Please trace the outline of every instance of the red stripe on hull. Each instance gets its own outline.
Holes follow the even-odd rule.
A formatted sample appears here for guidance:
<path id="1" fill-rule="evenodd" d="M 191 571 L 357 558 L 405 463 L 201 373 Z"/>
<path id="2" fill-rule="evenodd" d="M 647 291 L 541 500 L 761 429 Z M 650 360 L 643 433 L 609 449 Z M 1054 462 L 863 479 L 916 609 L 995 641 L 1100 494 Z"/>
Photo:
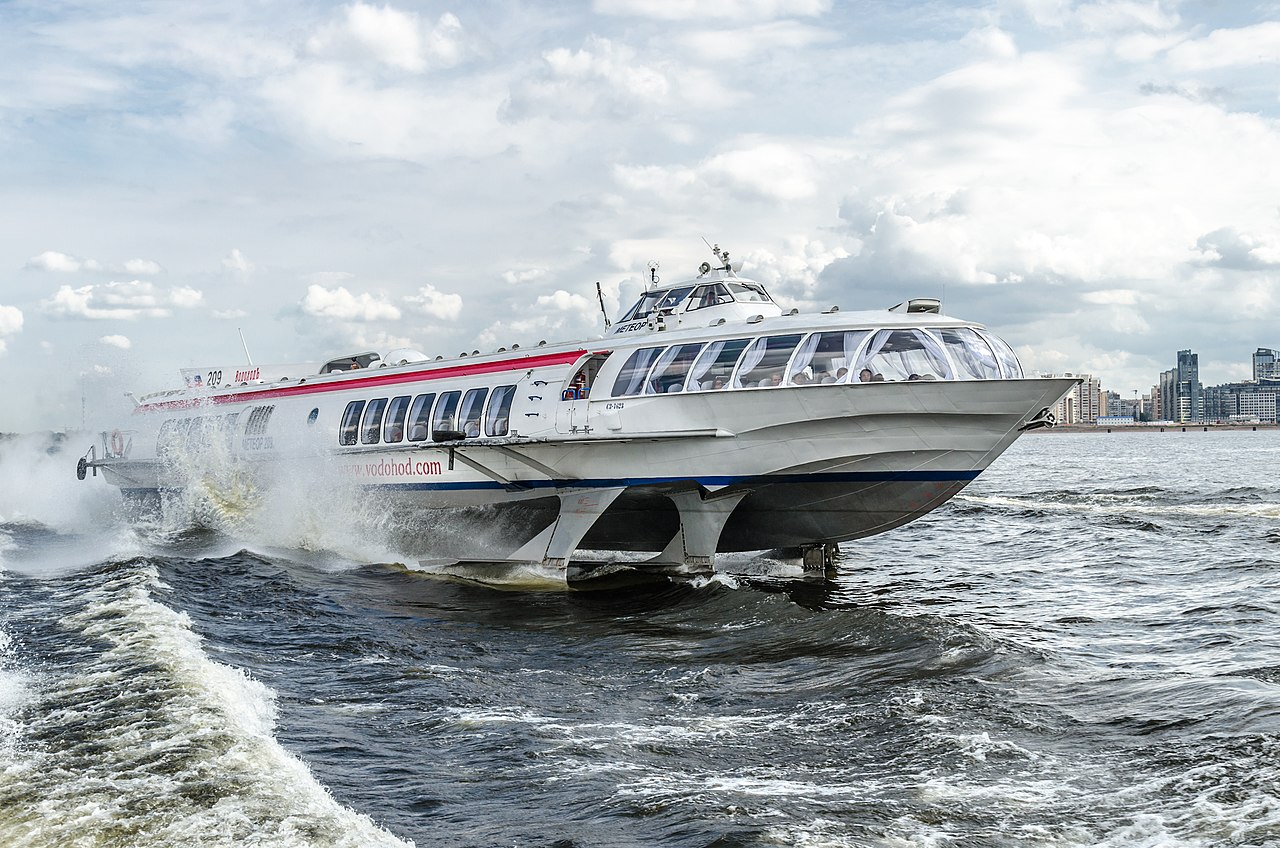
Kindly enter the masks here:
<path id="1" fill-rule="evenodd" d="M 297 384 L 205 397 L 155 403 L 144 403 L 134 409 L 135 414 L 172 409 L 189 409 L 211 403 L 215 404 L 238 403 L 281 397 L 376 387 L 380 386 L 524 370 L 533 368 L 572 364 L 588 351 L 583 349 L 572 351 L 446 367 L 428 371 L 376 375 L 322 384 Z"/>

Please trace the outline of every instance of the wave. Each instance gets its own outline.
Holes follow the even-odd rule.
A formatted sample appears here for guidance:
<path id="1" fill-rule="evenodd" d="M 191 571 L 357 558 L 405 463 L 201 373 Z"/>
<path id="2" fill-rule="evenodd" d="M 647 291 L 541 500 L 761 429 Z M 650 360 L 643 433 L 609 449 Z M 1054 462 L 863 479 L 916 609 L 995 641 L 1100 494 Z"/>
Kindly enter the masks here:
<path id="1" fill-rule="evenodd" d="M 208 658 L 187 616 L 157 602 L 150 593 L 160 585 L 157 567 L 145 559 L 103 565 L 87 592 L 79 580 L 57 588 L 51 600 L 64 609 L 53 660 L 45 662 L 39 678 L 26 686 L 27 699 L 0 709 L 17 728 L 0 757 L 0 843 L 53 847 L 87 842 L 138 845 L 400 846 L 405 844 L 364 816 L 339 804 L 300 761 L 276 742 L 274 693 L 241 671 Z"/>

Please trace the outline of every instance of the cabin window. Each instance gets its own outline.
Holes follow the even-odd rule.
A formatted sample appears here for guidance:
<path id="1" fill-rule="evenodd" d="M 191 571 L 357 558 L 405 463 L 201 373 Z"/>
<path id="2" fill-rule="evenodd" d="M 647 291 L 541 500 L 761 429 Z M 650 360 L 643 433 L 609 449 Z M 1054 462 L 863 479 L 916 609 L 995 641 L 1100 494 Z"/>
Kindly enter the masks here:
<path id="1" fill-rule="evenodd" d="M 266 435 L 270 419 L 274 410 L 274 405 L 255 407 L 251 410 L 245 427 L 245 435 L 241 446 L 246 450 L 271 449 L 273 445 L 272 437 Z M 194 437 L 199 431 L 193 426 L 189 434 Z"/>
<path id="2" fill-rule="evenodd" d="M 408 430 L 408 440 L 415 442 L 425 441 L 428 437 L 430 426 L 430 419 L 433 403 L 436 397 L 435 393 L 429 393 L 416 396 L 410 408 L 408 416 L 409 425 Z"/>
<path id="3" fill-rule="evenodd" d="M 174 452 L 177 447 L 178 428 L 179 420 L 171 419 L 162 423 L 157 435 L 157 456 L 161 459 L 166 459 Z"/>
<path id="4" fill-rule="evenodd" d="M 219 426 L 222 432 L 223 440 L 223 447 L 229 451 L 233 445 L 236 426 L 239 416 L 239 412 L 234 412 L 223 415 L 219 422 Z"/>
<path id="5" fill-rule="evenodd" d="M 738 366 L 738 370 L 733 383 L 734 388 L 774 387 L 783 385 L 786 367 L 792 353 L 800 342 L 801 334 L 758 338 L 747 347 Z"/>
<path id="6" fill-rule="evenodd" d="M 734 298 L 726 286 L 721 283 L 698 286 L 690 296 L 687 312 L 733 302 Z"/>
<path id="7" fill-rule="evenodd" d="M 975 330 L 968 328 L 943 328 L 933 330 L 942 340 L 951 360 L 957 367 L 959 379 L 999 379 L 1001 375 L 998 361 L 990 346 Z"/>
<path id="8" fill-rule="evenodd" d="M 615 381 L 612 392 L 613 397 L 636 395 L 640 394 L 644 385 L 644 381 L 652 364 L 662 350 L 661 346 L 633 351 L 624 364 Z"/>
<path id="9" fill-rule="evenodd" d="M 846 381 L 858 348 L 869 334 L 868 330 L 848 330 L 812 334 L 800 345 L 791 364 L 788 383 L 792 385 L 827 384 Z"/>
<path id="10" fill-rule="evenodd" d="M 751 343 L 750 339 L 717 340 L 709 343 L 695 362 L 691 370 L 687 390 L 719 390 L 728 386 L 732 372 L 742 352 Z"/>
<path id="11" fill-rule="evenodd" d="M 654 310 L 658 302 L 667 295 L 667 290 L 647 292 L 640 299 L 619 322 L 642 319 L 648 317 Z"/>
<path id="12" fill-rule="evenodd" d="M 1023 379 L 1023 372 L 1016 356 L 1010 346 L 1001 339 L 989 333 L 979 333 L 992 347 L 999 361 L 1005 379 Z"/>
<path id="13" fill-rule="evenodd" d="M 671 289 L 657 304 L 655 309 L 660 312 L 666 310 L 674 310 L 693 289 L 693 286 Z"/>
<path id="14" fill-rule="evenodd" d="M 383 442 L 388 443 L 398 443 L 404 440 L 406 414 L 411 400 L 411 396 L 400 396 L 392 399 L 387 409 L 383 431 Z"/>
<path id="15" fill-rule="evenodd" d="M 509 435 L 509 417 L 516 390 L 516 386 L 501 386 L 495 388 L 491 397 L 485 419 L 485 434 L 492 437 Z"/>
<path id="16" fill-rule="evenodd" d="M 367 445 L 379 443 L 383 413 L 388 403 L 387 398 L 378 398 L 369 401 L 365 411 L 360 433 L 360 442 Z"/>
<path id="17" fill-rule="evenodd" d="M 863 382 L 952 379 L 952 373 L 941 342 L 925 330 L 919 329 L 880 330 L 871 338 L 856 364 L 854 380 Z"/>
<path id="18" fill-rule="evenodd" d="M 450 434 L 458 432 L 457 419 L 458 406 L 461 395 L 461 391 L 450 391 L 440 395 L 439 401 L 436 405 L 432 425 L 432 439 L 439 441 L 442 434 Z"/>
<path id="19" fill-rule="evenodd" d="M 353 445 L 357 444 L 359 424 L 365 404 L 363 400 L 349 402 L 345 410 L 341 422 L 339 433 L 339 444 L 344 445 Z"/>
<path id="20" fill-rule="evenodd" d="M 752 303 L 759 302 L 772 302 L 772 300 L 764 289 L 759 286 L 736 283 L 731 283 L 727 285 L 738 302 Z"/>
<path id="21" fill-rule="evenodd" d="M 477 388 L 467 391 L 463 398 L 459 413 L 460 429 L 468 438 L 480 436 L 481 418 L 485 400 L 488 394 L 488 388 Z"/>
<path id="22" fill-rule="evenodd" d="M 691 366 L 696 359 L 703 346 L 702 342 L 673 346 L 669 348 L 659 357 L 652 370 L 653 375 L 646 384 L 645 394 L 673 393 L 682 391 Z"/>

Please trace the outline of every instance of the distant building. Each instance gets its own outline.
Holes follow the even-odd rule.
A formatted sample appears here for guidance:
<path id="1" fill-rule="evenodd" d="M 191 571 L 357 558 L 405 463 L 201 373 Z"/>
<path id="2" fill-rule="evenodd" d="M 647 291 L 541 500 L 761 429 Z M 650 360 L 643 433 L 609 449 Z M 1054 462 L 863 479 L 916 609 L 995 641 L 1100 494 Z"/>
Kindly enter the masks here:
<path id="1" fill-rule="evenodd" d="M 1208 388 L 1204 390 L 1206 420 L 1251 423 L 1280 423 L 1280 378 L 1224 384 Z"/>
<path id="2" fill-rule="evenodd" d="M 1105 402 L 1100 380 L 1092 375 L 1066 373 L 1059 375 L 1043 375 L 1047 377 L 1075 377 L 1081 381 L 1059 401 L 1055 411 L 1058 423 L 1067 424 L 1096 423 L 1100 413 L 1105 412 Z"/>
<path id="3" fill-rule="evenodd" d="M 1105 407 L 1099 417 L 1099 423 L 1102 424 L 1102 418 L 1126 418 L 1132 421 L 1140 420 L 1142 405 L 1138 398 L 1126 399 L 1121 397 L 1116 391 L 1105 392 Z"/>
<path id="4" fill-rule="evenodd" d="M 1198 373 L 1198 355 L 1189 350 L 1178 351 L 1176 372 L 1177 414 L 1173 419 L 1182 422 L 1196 422 L 1202 420 L 1202 390 Z"/>
<path id="5" fill-rule="evenodd" d="M 1280 363 L 1276 362 L 1279 355 L 1276 350 L 1264 348 L 1258 348 L 1252 356 L 1252 381 L 1257 382 L 1264 380 L 1271 380 L 1280 379 Z"/>

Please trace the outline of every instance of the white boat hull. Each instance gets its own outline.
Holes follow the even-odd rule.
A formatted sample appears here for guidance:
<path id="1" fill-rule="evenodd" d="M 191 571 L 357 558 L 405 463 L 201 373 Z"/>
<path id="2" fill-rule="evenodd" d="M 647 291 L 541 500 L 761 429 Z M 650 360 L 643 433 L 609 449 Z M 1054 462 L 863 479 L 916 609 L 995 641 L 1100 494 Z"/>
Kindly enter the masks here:
<path id="1" fill-rule="evenodd" d="M 238 484 L 265 488 L 285 480 L 311 480 L 356 492 L 365 514 L 378 514 L 409 553 L 426 558 L 566 563 L 575 550 L 655 552 L 661 561 L 706 562 L 717 552 L 813 547 L 865 537 L 900 526 L 941 505 L 966 486 L 1016 439 L 1022 429 L 1074 385 L 1073 380 L 1007 380 L 821 385 L 761 391 L 708 392 L 564 403 L 562 432 L 536 439 L 477 439 L 446 443 L 425 442 L 336 450 L 303 431 L 275 442 L 295 446 L 291 451 L 258 451 L 250 462 L 240 455 L 184 457 L 183 462 L 141 458 L 100 463 L 107 478 L 130 498 L 148 500 L 234 477 Z"/>

